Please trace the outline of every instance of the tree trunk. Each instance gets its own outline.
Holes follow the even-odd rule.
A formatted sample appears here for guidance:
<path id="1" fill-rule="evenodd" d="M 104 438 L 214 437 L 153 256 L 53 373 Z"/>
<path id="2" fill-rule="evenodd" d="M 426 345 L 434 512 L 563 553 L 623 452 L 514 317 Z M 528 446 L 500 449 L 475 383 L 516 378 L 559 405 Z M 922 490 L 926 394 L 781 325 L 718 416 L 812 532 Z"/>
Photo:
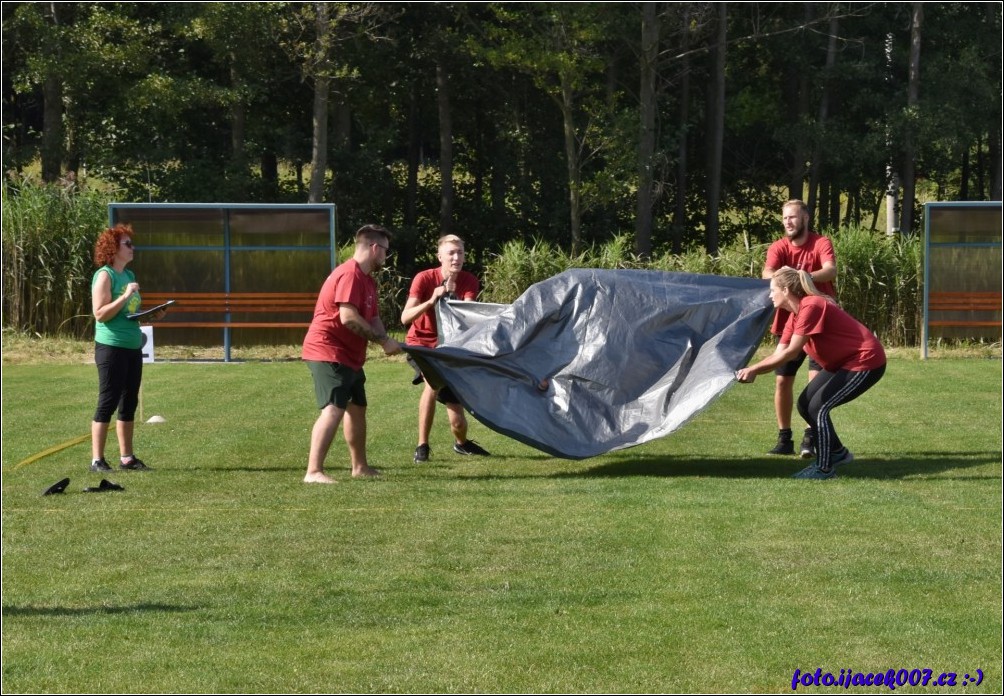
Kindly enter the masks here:
<path id="1" fill-rule="evenodd" d="M 453 152 L 452 121 L 450 103 L 450 84 L 448 72 L 444 64 L 440 62 L 436 66 L 437 99 L 439 118 L 441 190 L 440 222 L 441 234 L 453 234 L 453 216 L 454 198 L 453 175 Z"/>
<path id="2" fill-rule="evenodd" d="M 896 158 L 892 148 L 891 126 L 886 124 L 887 134 L 886 141 L 888 162 L 886 168 L 886 190 L 885 194 L 886 212 L 886 234 L 891 236 L 898 232 L 898 217 L 897 213 L 899 184 L 899 176 L 895 164 Z M 886 36 L 885 49 L 885 56 L 887 72 L 887 80 L 893 80 L 892 60 L 893 52 L 893 35 L 890 31 Z"/>
<path id="3" fill-rule="evenodd" d="M 724 135 L 725 67 L 727 32 L 727 2 L 719 3 L 718 32 L 716 48 L 714 52 L 715 58 L 714 78 L 711 82 L 711 92 L 709 101 L 712 105 L 710 116 L 708 159 L 707 165 L 708 179 L 707 191 L 708 207 L 705 234 L 705 247 L 708 254 L 714 256 L 718 254 L 719 232 L 719 215 L 721 191 L 722 158 Z"/>
<path id="4" fill-rule="evenodd" d="M 790 91 L 795 97 L 793 126 L 800 127 L 809 119 L 809 99 L 811 92 L 809 69 L 800 61 L 795 61 L 791 68 Z M 796 138 L 793 152 L 788 187 L 790 200 L 803 200 L 813 197 L 811 187 L 809 197 L 805 191 L 806 163 L 809 158 L 809 147 L 804 135 Z M 815 3 L 807 1 L 804 5 L 804 23 L 808 26 L 815 16 Z"/>
<path id="5" fill-rule="evenodd" d="M 276 152 L 269 150 L 261 153 L 260 160 L 261 176 L 263 181 L 273 185 L 278 182 L 278 158 Z"/>
<path id="6" fill-rule="evenodd" d="M 976 167 L 977 179 L 976 184 L 977 200 L 986 200 L 984 193 L 985 191 L 985 175 L 984 173 L 985 167 L 982 144 L 982 136 L 977 136 L 976 161 Z"/>
<path id="7" fill-rule="evenodd" d="M 410 92 L 408 123 L 407 178 L 406 177 L 404 223 L 406 228 L 412 229 L 417 225 L 418 174 L 421 156 L 419 119 L 418 118 L 418 95 L 416 86 L 413 82 Z"/>
<path id="8" fill-rule="evenodd" d="M 897 224 L 898 218 L 897 214 L 899 185 L 899 178 L 898 173 L 890 165 L 887 169 L 886 213 L 886 235 L 893 235 L 899 232 Z"/>
<path id="9" fill-rule="evenodd" d="M 960 186 L 958 196 L 958 200 L 963 201 L 969 200 L 970 159 L 970 155 L 969 151 L 971 146 L 967 144 L 962 154 L 962 158 L 960 176 Z"/>
<path id="10" fill-rule="evenodd" d="M 831 183 L 830 198 L 829 223 L 832 229 L 839 229 L 840 225 L 841 201 L 841 190 L 839 185 L 835 181 Z"/>
<path id="11" fill-rule="evenodd" d="M 813 202 L 814 208 L 810 208 L 810 216 L 813 210 L 817 213 L 814 218 L 810 217 L 810 222 L 813 229 L 822 229 L 826 227 L 826 217 L 828 210 L 830 185 L 828 181 L 820 180 L 814 184 L 810 184 L 810 189 L 818 186 L 818 196 Z M 816 168 L 822 173 L 822 167 Z"/>
<path id="12" fill-rule="evenodd" d="M 330 30 L 329 5 L 324 2 L 316 2 L 315 7 L 317 13 L 316 26 L 315 56 L 318 66 L 315 77 L 315 85 L 313 107 L 313 127 L 311 172 L 308 199 L 308 203 L 320 203 L 323 198 L 323 190 L 327 165 L 328 119 L 330 87 L 330 76 L 328 72 L 328 35 Z"/>
<path id="13" fill-rule="evenodd" d="M 915 150 L 911 128 L 907 128 L 904 136 L 905 140 L 902 173 L 903 198 L 900 229 L 902 235 L 908 235 L 912 233 L 913 211 L 916 191 L 915 180 Z M 919 101 L 921 31 L 923 18 L 923 2 L 914 2 L 912 6 L 911 38 L 908 91 L 908 110 L 912 113 L 917 110 Z"/>
<path id="14" fill-rule="evenodd" d="M 656 3 L 649 2 L 642 5 L 642 27 L 640 73 L 640 126 L 638 160 L 638 191 L 635 234 L 635 252 L 643 257 L 649 257 L 652 245 L 653 207 L 654 200 L 653 175 L 655 142 L 656 90 L 655 80 L 659 43 L 659 27 Z"/>
<path id="15" fill-rule="evenodd" d="M 50 67 L 43 81 L 43 127 L 40 156 L 41 160 L 41 175 L 44 182 L 50 183 L 58 181 L 61 177 L 64 150 L 63 109 L 64 86 L 62 78 L 54 69 Z M 60 3 L 50 2 L 48 6 L 53 25 L 59 26 Z M 57 58 L 60 54 L 60 42 L 56 42 Z"/>
<path id="16" fill-rule="evenodd" d="M 58 181 L 62 173 L 63 144 L 64 140 L 63 133 L 62 107 L 63 87 L 62 79 L 55 75 L 49 75 L 45 80 L 43 86 L 43 131 L 41 149 L 41 172 L 43 181 L 50 183 Z"/>
<path id="17" fill-rule="evenodd" d="M 574 100 L 570 78 L 563 72 L 560 77 L 561 87 L 561 105 L 563 120 L 564 139 L 569 190 L 571 245 L 571 253 L 574 257 L 580 252 L 581 244 L 581 172 L 575 133 L 573 104 Z"/>
<path id="18" fill-rule="evenodd" d="M 346 91 L 342 82 L 336 79 L 332 84 L 331 94 L 334 103 L 329 105 L 331 113 L 332 146 L 336 152 L 349 153 L 351 146 L 351 111 L 349 106 L 346 102 Z M 335 168 L 338 161 L 331 163 L 332 185 L 331 200 L 337 200 L 339 189 L 338 173 Z"/>
<path id="19" fill-rule="evenodd" d="M 674 254 L 682 254 L 684 233 L 686 228 L 686 208 L 688 137 L 690 64 L 689 57 L 690 22 L 690 4 L 684 4 L 682 15 L 681 48 L 682 57 L 681 76 L 678 94 L 680 104 L 679 111 L 679 126 L 681 131 L 677 155 L 677 166 L 675 188 L 675 206 L 671 236 L 671 246 Z"/>
<path id="20" fill-rule="evenodd" d="M 1002 175 L 1001 136 L 999 128 L 993 126 L 990 130 L 988 138 L 988 158 L 993 168 L 991 172 L 991 180 L 988 200 L 997 201 L 1002 201 Z M 997 120 L 998 125 L 1000 122 L 1000 114 Z"/>
<path id="21" fill-rule="evenodd" d="M 839 28 L 838 18 L 834 17 L 830 19 L 829 30 L 829 38 L 823 78 L 823 86 L 818 113 L 816 127 L 820 133 L 824 133 L 828 115 L 831 77 L 835 63 L 837 51 L 837 35 Z M 810 216 L 818 209 L 817 218 L 820 230 L 825 226 L 825 221 L 828 211 L 822 203 L 817 207 L 814 198 L 817 187 L 820 181 L 823 158 L 821 142 L 822 138 L 816 138 L 816 143 L 813 148 L 810 169 L 809 198 L 808 205 Z"/>

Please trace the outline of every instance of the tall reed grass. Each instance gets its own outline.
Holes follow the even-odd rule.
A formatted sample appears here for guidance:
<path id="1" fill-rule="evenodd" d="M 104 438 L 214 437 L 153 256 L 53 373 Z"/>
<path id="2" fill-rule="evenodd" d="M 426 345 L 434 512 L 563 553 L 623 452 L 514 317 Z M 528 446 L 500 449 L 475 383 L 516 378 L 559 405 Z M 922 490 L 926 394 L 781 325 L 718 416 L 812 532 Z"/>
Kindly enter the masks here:
<path id="1" fill-rule="evenodd" d="M 92 329 L 89 301 L 94 239 L 107 224 L 107 195 L 97 190 L 41 184 L 28 179 L 4 180 L 2 191 L 3 239 L 3 329 L 56 337 L 86 338 Z M 538 239 L 529 244 L 521 238 L 506 242 L 496 255 L 487 255 L 481 279 L 483 301 L 511 303 L 531 285 L 571 268 L 646 269 L 743 277 L 760 277 L 768 245 L 740 238 L 712 257 L 699 248 L 679 254 L 658 253 L 646 260 L 635 255 L 631 234 L 621 234 L 572 257 L 551 241 Z M 887 237 L 858 227 L 831 233 L 838 259 L 837 300 L 851 313 L 878 334 L 889 346 L 912 346 L 918 344 L 922 319 L 923 248 L 920 238 Z M 391 265 L 379 272 L 381 314 L 388 329 L 401 330 L 399 319 L 411 280 Z M 339 249 L 339 262 L 352 255 L 353 244 L 347 243 Z"/>
<path id="2" fill-rule="evenodd" d="M 4 180 L 2 187 L 3 288 L 2 319 L 3 328 L 41 335 L 83 337 L 88 334 L 92 325 L 90 310 L 90 281 L 94 270 L 93 261 L 94 242 L 101 231 L 107 227 L 107 195 L 92 189 L 80 189 L 71 185 L 36 183 L 26 177 L 14 180 Z"/>
<path id="3" fill-rule="evenodd" d="M 837 298 L 841 305 L 875 332 L 889 346 L 914 346 L 919 341 L 922 318 L 923 248 L 920 238 L 892 238 L 860 228 L 849 228 L 830 235 L 834 245 L 838 263 Z M 548 242 L 537 240 L 530 246 L 521 241 L 509 242 L 486 266 L 483 280 L 485 301 L 511 303 L 529 286 L 570 268 L 641 269 L 760 278 L 769 244 L 751 243 L 749 239 L 739 239 L 712 256 L 697 248 L 679 254 L 666 253 L 653 255 L 647 262 L 634 255 L 631 235 L 622 235 L 573 257 Z"/>

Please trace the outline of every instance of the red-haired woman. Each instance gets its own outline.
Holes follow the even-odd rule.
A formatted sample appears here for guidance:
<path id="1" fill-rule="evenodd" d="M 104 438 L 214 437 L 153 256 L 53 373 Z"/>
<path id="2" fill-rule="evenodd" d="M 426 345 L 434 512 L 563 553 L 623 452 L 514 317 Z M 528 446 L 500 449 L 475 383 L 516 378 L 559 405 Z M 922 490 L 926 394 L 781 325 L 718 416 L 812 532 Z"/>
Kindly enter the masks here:
<path id="1" fill-rule="evenodd" d="M 877 338 L 862 324 L 838 306 L 832 298 L 818 291 L 809 273 L 784 267 L 774 272 L 770 286 L 770 296 L 774 306 L 791 312 L 776 351 L 771 356 L 736 372 L 737 381 L 751 383 L 756 376 L 787 362 L 803 350 L 824 368 L 806 386 L 797 402 L 798 411 L 809 426 L 816 440 L 817 462 L 795 475 L 796 478 L 825 479 L 835 476 L 837 466 L 850 463 L 854 457 L 837 436 L 830 415 L 831 409 L 857 398 L 880 380 L 886 370 L 886 358 L 884 350 Z"/>
<path id="2" fill-rule="evenodd" d="M 92 424 L 92 456 L 91 471 L 108 471 L 112 469 L 103 456 L 112 414 L 118 410 L 116 429 L 120 453 L 120 469 L 145 470 L 149 468 L 135 454 L 133 447 L 134 420 L 142 376 L 142 334 L 139 323 L 127 315 L 139 311 L 141 303 L 138 284 L 132 271 L 125 269 L 134 257 L 132 230 L 128 225 L 118 225 L 102 232 L 95 245 L 94 258 L 97 269 L 92 279 L 92 310 L 96 321 L 95 340 L 95 358 L 99 379 L 98 402 Z M 150 318 L 157 319 L 164 315 L 162 311 Z"/>

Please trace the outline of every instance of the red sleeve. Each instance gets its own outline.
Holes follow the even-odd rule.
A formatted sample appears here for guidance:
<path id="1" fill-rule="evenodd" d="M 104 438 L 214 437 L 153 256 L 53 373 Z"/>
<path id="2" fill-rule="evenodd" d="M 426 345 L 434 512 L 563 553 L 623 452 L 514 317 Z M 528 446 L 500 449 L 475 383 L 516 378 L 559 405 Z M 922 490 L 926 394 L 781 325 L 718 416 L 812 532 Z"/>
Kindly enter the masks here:
<path id="1" fill-rule="evenodd" d="M 794 321 L 789 321 L 789 325 L 792 325 L 792 335 L 799 335 L 807 337 L 820 333 L 822 331 L 823 307 L 813 302 L 809 303 L 803 301 L 800 305 L 798 314 L 793 316 Z"/>
<path id="2" fill-rule="evenodd" d="M 361 309 L 365 302 L 365 293 L 360 284 L 355 283 L 352 275 L 345 274 L 339 277 L 334 285 L 332 299 L 335 305 L 346 303 L 354 305 L 357 309 Z"/>
<path id="3" fill-rule="evenodd" d="M 826 261 L 830 261 L 836 263 L 836 255 L 831 240 L 826 237 L 820 237 L 819 242 L 818 257 L 821 264 Z"/>
<path id="4" fill-rule="evenodd" d="M 424 271 L 417 274 L 413 279 L 410 288 L 408 297 L 417 299 L 424 302 L 431 298 L 434 287 L 434 278 L 430 284 L 431 275 L 428 271 Z"/>
<path id="5" fill-rule="evenodd" d="M 777 270 L 787 264 L 784 251 L 783 240 L 778 240 L 771 244 L 768 249 L 765 264 L 766 268 Z"/>

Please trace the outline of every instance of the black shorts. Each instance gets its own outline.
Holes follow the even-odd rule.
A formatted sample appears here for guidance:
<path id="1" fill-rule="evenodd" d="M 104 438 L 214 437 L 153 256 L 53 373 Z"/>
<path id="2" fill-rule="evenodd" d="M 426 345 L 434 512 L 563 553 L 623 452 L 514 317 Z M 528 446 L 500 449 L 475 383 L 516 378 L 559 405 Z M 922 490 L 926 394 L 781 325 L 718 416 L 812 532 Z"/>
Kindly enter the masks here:
<path id="1" fill-rule="evenodd" d="M 805 360 L 807 353 L 803 350 L 797 357 L 790 361 L 781 365 L 775 369 L 776 376 L 792 377 L 796 375 L 798 370 Z M 809 357 L 809 370 L 816 372 L 821 371 L 822 367 L 815 360 Z"/>
<path id="2" fill-rule="evenodd" d="M 450 388 L 449 386 L 445 386 L 439 390 L 438 389 L 436 400 L 445 405 L 460 405 L 460 401 L 455 394 Z"/>
<path id="3" fill-rule="evenodd" d="M 313 377 L 316 401 L 319 409 L 325 408 L 330 403 L 342 410 L 346 409 L 349 403 L 363 407 L 367 406 L 365 387 L 366 376 L 362 369 L 354 370 L 338 363 L 315 361 L 306 361 Z"/>
<path id="4" fill-rule="evenodd" d="M 445 405 L 460 405 L 460 401 L 448 386 L 445 386 L 438 390 L 436 400 Z M 417 385 L 428 381 L 422 373 L 419 367 L 412 357 L 408 356 L 406 360 L 413 369 L 415 374 L 412 379 L 412 384 Z"/>

